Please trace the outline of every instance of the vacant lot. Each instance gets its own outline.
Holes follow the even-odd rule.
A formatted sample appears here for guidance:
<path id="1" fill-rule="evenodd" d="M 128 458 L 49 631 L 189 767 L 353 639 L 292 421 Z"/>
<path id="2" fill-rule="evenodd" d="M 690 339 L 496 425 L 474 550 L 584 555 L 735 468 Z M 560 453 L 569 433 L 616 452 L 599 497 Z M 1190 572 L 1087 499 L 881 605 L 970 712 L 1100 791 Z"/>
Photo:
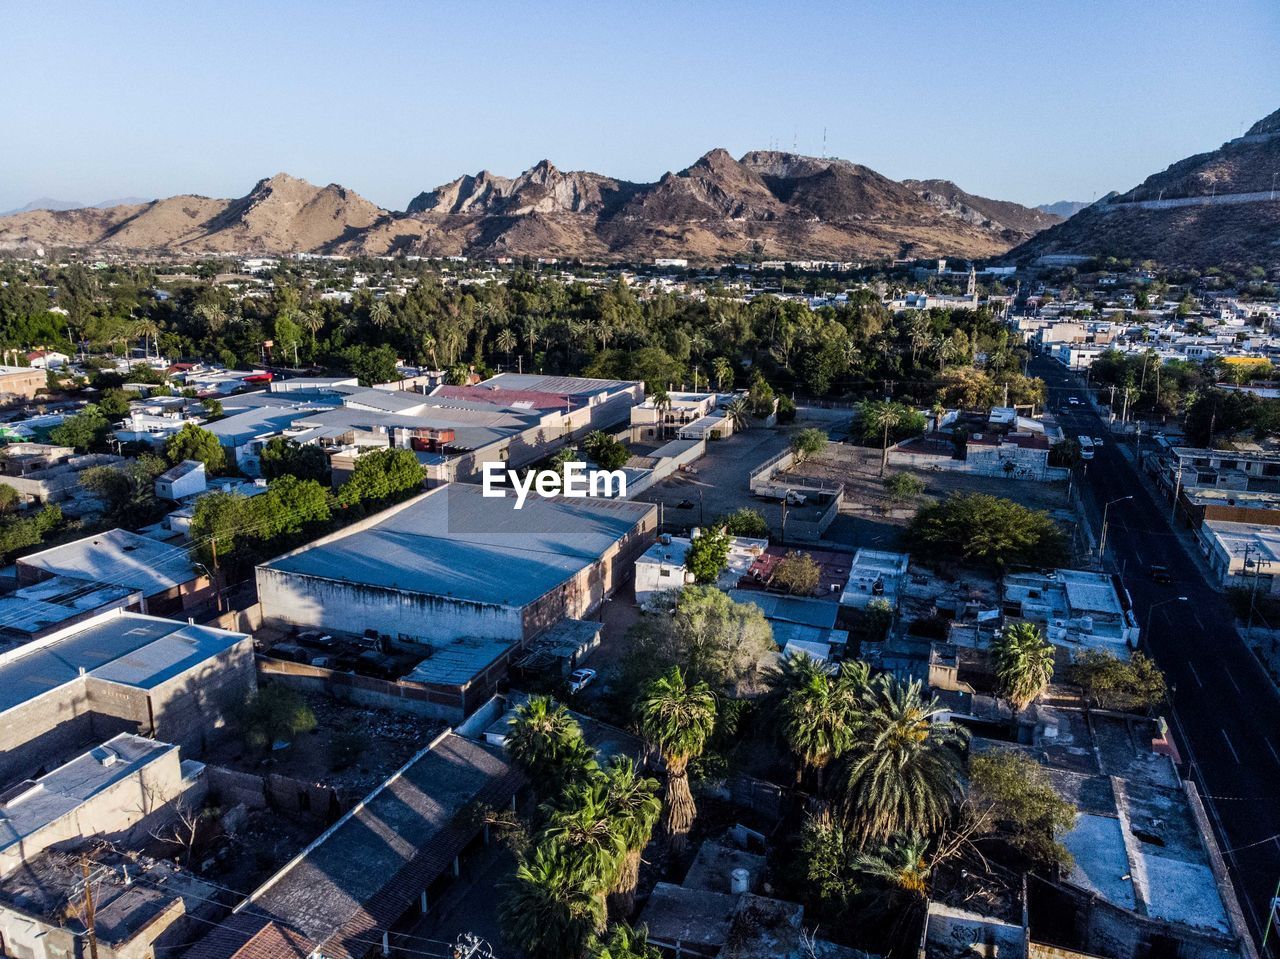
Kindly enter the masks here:
<path id="1" fill-rule="evenodd" d="M 846 492 L 840 516 L 827 533 L 827 539 L 857 547 L 892 549 L 901 546 L 901 534 L 921 504 L 959 492 L 985 493 L 1013 500 L 1030 508 L 1046 510 L 1062 519 L 1068 518 L 1067 484 L 1008 480 L 945 471 L 889 466 L 884 478 L 903 472 L 918 476 L 925 484 L 925 492 L 917 502 L 898 502 L 890 497 L 879 474 L 881 451 L 842 443 L 832 443 L 817 456 L 785 474 L 799 481 L 809 478 L 845 484 Z"/>

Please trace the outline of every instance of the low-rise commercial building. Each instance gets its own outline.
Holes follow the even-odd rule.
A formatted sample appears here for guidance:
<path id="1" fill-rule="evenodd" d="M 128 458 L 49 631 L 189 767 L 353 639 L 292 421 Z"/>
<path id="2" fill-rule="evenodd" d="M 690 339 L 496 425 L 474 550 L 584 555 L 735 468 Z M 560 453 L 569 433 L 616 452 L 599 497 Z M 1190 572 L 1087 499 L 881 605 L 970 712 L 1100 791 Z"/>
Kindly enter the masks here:
<path id="1" fill-rule="evenodd" d="M 225 709 L 247 696 L 256 686 L 253 644 L 248 635 L 114 610 L 0 654 L 0 785 L 53 768 L 66 756 L 120 732 L 136 733 L 180 745 L 188 755 L 200 755 L 205 743 L 225 728 Z"/>
<path id="2" fill-rule="evenodd" d="M 371 629 L 404 643 L 431 645 L 469 636 L 487 636 L 522 643 L 563 619 L 584 617 L 609 595 L 636 558 L 653 541 L 658 508 L 651 504 L 595 498 L 576 499 L 531 497 L 517 510 L 514 497 L 488 498 L 473 484 L 452 484 L 426 492 L 394 508 L 257 567 L 257 582 L 263 617 L 299 626 L 324 627 L 358 635 Z"/>

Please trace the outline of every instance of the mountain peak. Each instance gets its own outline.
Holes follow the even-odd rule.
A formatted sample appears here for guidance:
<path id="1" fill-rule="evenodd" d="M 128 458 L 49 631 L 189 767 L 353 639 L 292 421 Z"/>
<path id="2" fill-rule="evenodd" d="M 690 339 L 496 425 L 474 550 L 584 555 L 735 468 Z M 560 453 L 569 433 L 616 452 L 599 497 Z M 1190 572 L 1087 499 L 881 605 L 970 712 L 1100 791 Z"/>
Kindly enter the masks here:
<path id="1" fill-rule="evenodd" d="M 1257 122 L 1249 128 L 1245 135 L 1248 136 L 1255 136 L 1275 134 L 1280 133 L 1280 110 L 1277 110 Z"/>

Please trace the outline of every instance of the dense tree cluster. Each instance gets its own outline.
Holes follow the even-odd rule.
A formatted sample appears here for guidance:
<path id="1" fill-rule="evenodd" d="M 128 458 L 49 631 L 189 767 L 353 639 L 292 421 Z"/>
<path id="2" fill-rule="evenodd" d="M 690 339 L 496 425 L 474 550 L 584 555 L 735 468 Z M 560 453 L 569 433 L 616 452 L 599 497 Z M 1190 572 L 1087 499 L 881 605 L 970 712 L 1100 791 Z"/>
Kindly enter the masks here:
<path id="1" fill-rule="evenodd" d="M 1002 567 L 1019 564 L 1040 567 L 1060 565 L 1066 556 L 1066 538 L 1047 512 L 1030 509 L 1010 500 L 984 494 L 955 494 L 940 502 L 928 504 L 919 510 L 908 531 L 909 540 L 919 555 Z"/>

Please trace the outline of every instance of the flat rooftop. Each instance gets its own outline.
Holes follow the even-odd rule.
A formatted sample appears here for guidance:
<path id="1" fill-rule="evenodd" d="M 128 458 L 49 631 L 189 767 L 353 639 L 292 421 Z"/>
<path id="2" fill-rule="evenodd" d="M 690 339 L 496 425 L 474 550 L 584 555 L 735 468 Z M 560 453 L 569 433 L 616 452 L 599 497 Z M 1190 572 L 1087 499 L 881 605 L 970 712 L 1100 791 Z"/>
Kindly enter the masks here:
<path id="1" fill-rule="evenodd" d="M 537 600 L 591 564 L 644 521 L 657 515 L 653 504 L 597 498 L 574 499 L 529 497 L 521 510 L 514 509 L 515 497 L 485 498 L 479 486 L 455 483 L 428 491 L 380 515 L 375 523 L 334 535 L 262 565 L 263 569 L 486 604 L 521 607 Z"/>
<path id="2" fill-rule="evenodd" d="M 22 557 L 18 565 L 41 569 L 50 574 L 137 589 L 148 597 L 164 592 L 196 578 L 197 573 L 185 550 L 121 529 L 114 529 Z"/>
<path id="3" fill-rule="evenodd" d="M 1264 564 L 1280 562 L 1280 527 L 1212 520 L 1206 520 L 1203 526 L 1212 533 L 1221 547 L 1233 558 L 1244 559 L 1247 549 L 1250 556 L 1260 559 Z"/>
<path id="4" fill-rule="evenodd" d="M 440 646 L 435 646 L 430 657 L 421 661 L 410 673 L 402 678 L 407 681 L 446 686 L 462 686 L 470 682 L 480 673 L 515 646 L 514 641 L 483 637 L 464 637 Z"/>
<path id="5" fill-rule="evenodd" d="M 11 594 L 0 598 L 0 632 L 30 635 L 50 628 L 71 619 L 111 606 L 130 606 L 141 600 L 141 593 L 129 587 L 109 584 L 98 584 L 63 576 L 54 576 L 38 583 L 23 587 Z"/>
<path id="6" fill-rule="evenodd" d="M 231 648 L 248 637 L 244 634 L 137 614 L 125 613 L 107 616 L 59 637 L 38 640 L 0 655 L 0 714 L 78 678 L 82 673 L 102 681 L 144 689 L 152 688 Z"/>
<path id="7" fill-rule="evenodd" d="M 0 851 L 6 851 L 26 840 L 38 831 L 69 814 L 112 785 L 131 776 L 139 770 L 179 747 L 126 733 L 122 733 L 32 782 L 16 786 L 0 797 Z"/>

